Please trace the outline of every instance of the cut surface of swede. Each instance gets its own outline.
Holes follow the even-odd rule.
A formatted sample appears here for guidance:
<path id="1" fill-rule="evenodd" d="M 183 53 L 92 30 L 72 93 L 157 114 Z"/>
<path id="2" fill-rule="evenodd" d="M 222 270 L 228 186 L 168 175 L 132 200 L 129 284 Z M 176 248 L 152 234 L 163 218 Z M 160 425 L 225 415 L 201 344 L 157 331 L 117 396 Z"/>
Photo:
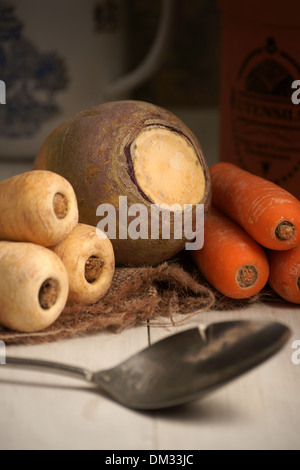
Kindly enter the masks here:
<path id="1" fill-rule="evenodd" d="M 152 127 L 142 131 L 132 144 L 131 151 L 135 176 L 138 184 L 145 195 L 155 204 L 166 204 L 170 206 L 177 203 L 184 210 L 184 204 L 197 204 L 202 200 L 205 190 L 205 176 L 197 155 L 194 149 L 187 139 L 180 134 L 166 128 Z"/>

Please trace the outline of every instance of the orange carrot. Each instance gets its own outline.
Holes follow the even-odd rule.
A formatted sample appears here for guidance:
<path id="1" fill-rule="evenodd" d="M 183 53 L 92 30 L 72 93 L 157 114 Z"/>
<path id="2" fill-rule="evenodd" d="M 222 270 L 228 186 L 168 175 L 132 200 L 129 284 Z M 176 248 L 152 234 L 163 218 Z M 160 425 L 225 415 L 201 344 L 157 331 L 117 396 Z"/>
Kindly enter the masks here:
<path id="1" fill-rule="evenodd" d="M 260 292 L 267 282 L 269 274 L 269 268 L 266 254 L 260 245 L 255 242 L 243 229 L 218 211 L 212 208 L 205 221 L 204 235 L 205 239 L 203 248 L 191 253 L 196 264 L 208 282 L 224 295 L 231 298 L 239 299 L 248 298 Z"/>
<path id="2" fill-rule="evenodd" d="M 269 251 L 268 255 L 270 267 L 270 271 L 269 284 L 276 293 L 289 302 L 300 304 L 300 246 L 284 252 L 274 251 Z"/>
<path id="3" fill-rule="evenodd" d="M 285 190 L 271 182 L 243 170 L 232 164 L 222 162 L 211 166 L 210 171 L 212 182 L 213 205 L 243 227 L 249 235 L 264 247 L 275 250 L 285 250 L 293 248 L 300 244 L 300 201 Z"/>

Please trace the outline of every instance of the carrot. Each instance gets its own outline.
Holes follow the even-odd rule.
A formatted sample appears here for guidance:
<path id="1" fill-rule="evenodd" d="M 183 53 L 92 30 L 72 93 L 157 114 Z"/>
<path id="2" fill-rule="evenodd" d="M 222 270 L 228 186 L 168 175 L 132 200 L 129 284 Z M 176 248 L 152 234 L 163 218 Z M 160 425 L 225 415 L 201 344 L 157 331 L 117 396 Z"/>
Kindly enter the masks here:
<path id="1" fill-rule="evenodd" d="M 106 293 L 110 287 L 113 278 L 115 266 L 114 251 L 111 243 L 107 236 L 102 232 L 94 227 L 82 224 L 78 224 L 71 234 L 59 244 L 51 249 L 62 259 L 67 270 L 69 278 L 69 292 L 68 303 L 71 304 L 77 303 L 92 304 L 100 300 Z"/>
<path id="2" fill-rule="evenodd" d="M 269 284 L 276 293 L 289 302 L 300 304 L 300 245 L 290 250 L 282 252 L 274 251 L 269 251 L 268 254 L 270 270 Z"/>
<path id="3" fill-rule="evenodd" d="M 285 250 L 290 249 L 300 244 L 300 202 L 288 192 L 271 182 L 243 170 L 232 164 L 222 162 L 211 166 L 210 171 L 212 183 L 213 205 L 243 227 L 249 235 L 264 247 L 275 250 Z"/>
<path id="4" fill-rule="evenodd" d="M 267 258 L 265 253 L 261 246 L 254 241 L 242 228 L 214 208 L 212 208 L 205 221 L 204 235 L 205 241 L 202 249 L 192 252 L 192 256 L 196 264 L 209 283 L 225 296 L 236 299 L 241 299 L 248 298 L 260 292 L 267 282 L 269 273 L 269 268 Z"/>
<path id="5" fill-rule="evenodd" d="M 78 223 L 78 209 L 77 200 L 73 189 L 70 183 L 60 175 L 47 171 L 31 171 L 10 178 L 5 180 L 0 183 L 0 240 L 4 240 L 30 242 L 47 247 L 57 244 L 71 232 Z"/>
<path id="6" fill-rule="evenodd" d="M 31 243 L 0 241 L 0 325 L 10 329 L 22 332 L 34 332 L 42 330 L 48 327 L 58 318 L 65 306 L 68 295 L 68 277 L 66 269 L 60 259 L 49 249 Z"/>

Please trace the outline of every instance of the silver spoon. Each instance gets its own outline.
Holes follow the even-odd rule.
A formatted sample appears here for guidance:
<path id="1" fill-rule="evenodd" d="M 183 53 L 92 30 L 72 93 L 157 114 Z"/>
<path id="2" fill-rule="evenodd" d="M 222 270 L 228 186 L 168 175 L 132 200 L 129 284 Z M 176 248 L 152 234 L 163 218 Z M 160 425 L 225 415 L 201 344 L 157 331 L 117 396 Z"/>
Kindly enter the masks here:
<path id="1" fill-rule="evenodd" d="M 112 369 L 96 372 L 63 364 L 38 360 L 10 357 L 6 358 L 6 366 L 35 369 L 72 376 L 92 383 L 105 392 L 116 401 L 130 408 L 148 410 L 160 409 L 182 404 L 201 398 L 210 392 L 236 378 L 266 360 L 282 348 L 290 335 L 290 330 L 285 326 L 279 323 L 264 321 L 231 321 L 211 324 L 204 329 L 194 328 L 172 335 L 154 344 L 131 357 Z"/>

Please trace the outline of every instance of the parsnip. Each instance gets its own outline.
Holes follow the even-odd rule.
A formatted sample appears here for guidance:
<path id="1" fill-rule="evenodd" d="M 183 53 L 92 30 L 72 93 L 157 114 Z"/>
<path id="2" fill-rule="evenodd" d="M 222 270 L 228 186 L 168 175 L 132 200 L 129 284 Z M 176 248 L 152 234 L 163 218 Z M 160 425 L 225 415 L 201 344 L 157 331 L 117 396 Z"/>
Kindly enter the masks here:
<path id="1" fill-rule="evenodd" d="M 72 304 L 76 303 L 93 304 L 100 300 L 107 292 L 112 282 L 115 268 L 115 261 L 113 247 L 108 237 L 94 227 L 82 224 L 78 224 L 71 234 L 57 246 L 52 248 L 55 253 L 60 257 L 66 267 L 69 277 L 69 294 L 68 303 Z"/>
<path id="2" fill-rule="evenodd" d="M 57 255 L 47 248 L 30 243 L 0 241 L 0 324 L 10 329 L 22 332 L 34 332 L 42 330 L 51 325 L 58 317 L 64 308 L 68 297 L 68 275 L 65 267 Z"/>
<path id="3" fill-rule="evenodd" d="M 63 177 L 55 173 L 47 171 L 33 171 L 24 173 L 5 180 L 0 183 L 0 240 L 22 241 L 35 243 L 46 247 L 55 245 L 68 236 L 78 222 L 78 209 L 77 200 L 73 189 L 70 183 Z"/>

